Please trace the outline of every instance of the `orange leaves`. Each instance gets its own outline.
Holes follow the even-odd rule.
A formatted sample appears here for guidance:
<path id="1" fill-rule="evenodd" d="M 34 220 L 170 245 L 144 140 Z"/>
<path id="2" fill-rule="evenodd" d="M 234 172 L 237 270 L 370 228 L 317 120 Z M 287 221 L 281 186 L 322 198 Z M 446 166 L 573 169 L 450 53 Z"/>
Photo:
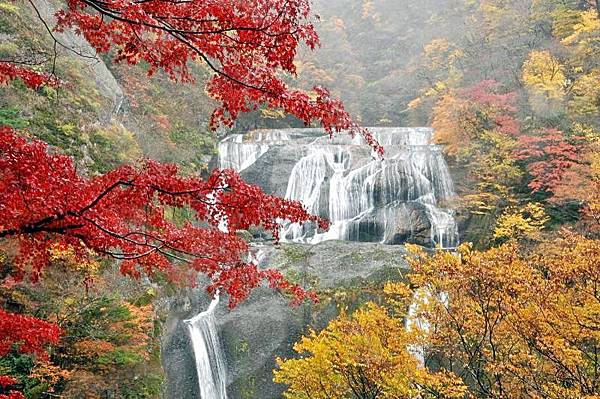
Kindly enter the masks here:
<path id="1" fill-rule="evenodd" d="M 448 153 L 455 155 L 469 146 L 470 142 L 476 139 L 486 131 L 493 131 L 510 136 L 516 136 L 521 128 L 515 116 L 516 110 L 514 103 L 517 95 L 513 93 L 501 94 L 496 92 L 500 84 L 493 81 L 484 81 L 470 88 L 449 92 L 440 99 L 433 110 L 433 120 L 432 125 L 435 130 L 435 141 L 445 145 Z"/>
<path id="2" fill-rule="evenodd" d="M 460 375 L 476 397 L 485 396 L 539 398 L 591 398 L 599 394 L 599 376 L 594 372 L 600 365 L 598 357 L 593 355 L 600 349 L 600 296 L 597 289 L 600 283 L 600 242 L 565 232 L 562 239 L 543 242 L 533 250 L 525 251 L 513 243 L 482 252 L 474 251 L 468 246 L 460 247 L 458 256 L 442 253 L 430 255 L 420 252 L 410 262 L 415 271 L 410 277 L 413 284 L 424 287 L 430 294 L 418 315 L 429 323 L 429 352 L 452 370 L 461 370 Z"/>

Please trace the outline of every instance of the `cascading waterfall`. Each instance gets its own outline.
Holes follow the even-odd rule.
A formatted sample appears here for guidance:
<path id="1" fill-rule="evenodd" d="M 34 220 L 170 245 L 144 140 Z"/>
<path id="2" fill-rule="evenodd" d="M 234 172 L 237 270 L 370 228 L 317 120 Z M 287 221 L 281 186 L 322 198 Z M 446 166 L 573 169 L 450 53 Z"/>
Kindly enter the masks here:
<path id="1" fill-rule="evenodd" d="M 264 132 L 258 131 L 255 137 L 248 139 L 243 135 L 236 135 L 230 136 L 220 142 L 219 147 L 220 169 L 234 169 L 240 172 L 252 165 L 260 157 L 269 150 L 270 144 L 287 140 L 288 138 L 285 132 L 273 131 L 275 132 Z"/>
<path id="2" fill-rule="evenodd" d="M 429 245 L 453 249 L 458 243 L 458 229 L 452 211 L 439 206 L 455 196 L 451 177 L 440 147 L 431 143 L 433 128 L 372 128 L 371 131 L 386 150 L 385 160 L 374 159 L 371 149 L 359 136 L 353 138 L 340 134 L 330 140 L 321 129 L 258 130 L 245 135 L 230 136 L 221 143 L 221 166 L 234 168 L 239 171 L 247 170 L 272 149 L 283 146 L 293 147 L 297 158 L 289 176 L 285 198 L 301 201 L 311 213 L 330 219 L 331 227 L 327 232 L 320 232 L 310 225 L 303 226 L 292 224 L 285 227 L 280 235 L 285 240 L 310 243 L 332 240 L 379 242 L 386 244 L 398 244 L 410 240 L 411 236 L 426 227 Z"/>
<path id="3" fill-rule="evenodd" d="M 455 197 L 452 179 L 440 146 L 432 144 L 433 128 L 370 128 L 371 132 L 386 151 L 385 159 L 379 160 L 360 136 L 337 135 L 332 140 L 320 129 L 257 130 L 244 135 L 232 135 L 220 143 L 220 160 L 222 168 L 232 168 L 253 179 L 253 183 L 266 187 L 289 199 L 301 201 L 309 212 L 328 219 L 332 225 L 327 232 L 318 231 L 314 225 L 287 224 L 280 233 L 281 239 L 314 244 L 328 240 L 339 240 L 398 244 L 412 242 L 449 249 L 456 247 L 459 242 L 458 228 L 452 210 L 443 207 Z M 430 299 L 428 290 L 424 289 L 416 293 L 415 302 L 410 308 L 406 320 L 407 328 L 426 334 L 429 329 L 427 321 L 421 318 L 416 303 L 423 300 L 426 304 Z M 409 349 L 423 368 L 427 348 L 412 345 Z M 254 254 L 255 260 L 263 257 L 265 252 L 259 247 Z M 273 179 L 267 171 L 276 170 L 277 178 Z M 447 303 L 447 298 L 443 295 L 439 299 Z M 280 185 L 282 180 L 287 182 L 287 186 Z"/>
<path id="4" fill-rule="evenodd" d="M 185 320 L 192 342 L 195 358 L 200 394 L 200 399 L 227 399 L 226 386 L 226 366 L 216 324 L 215 311 L 219 302 L 218 294 L 211 303 L 207 310 L 188 320 Z"/>

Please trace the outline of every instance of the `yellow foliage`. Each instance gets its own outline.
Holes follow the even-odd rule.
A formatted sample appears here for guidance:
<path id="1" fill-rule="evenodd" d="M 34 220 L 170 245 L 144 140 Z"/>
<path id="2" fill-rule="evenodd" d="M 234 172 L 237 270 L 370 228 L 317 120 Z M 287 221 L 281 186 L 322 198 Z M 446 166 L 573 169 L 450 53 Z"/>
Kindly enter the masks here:
<path id="1" fill-rule="evenodd" d="M 69 269 L 80 272 L 83 272 L 89 275 L 96 274 L 100 268 L 100 263 L 94 259 L 94 252 L 87 250 L 89 256 L 78 256 L 72 246 L 61 244 L 55 244 L 50 249 L 50 259 L 54 262 L 61 262 Z"/>
<path id="2" fill-rule="evenodd" d="M 97 131 L 96 136 L 109 145 L 112 157 L 116 163 L 125 163 L 134 161 L 140 158 L 143 154 L 133 133 L 120 124 L 112 124 L 110 127 Z"/>
<path id="3" fill-rule="evenodd" d="M 428 349 L 444 367 L 454 370 L 465 382 L 469 381 L 470 397 L 571 399 L 597 398 L 600 393 L 600 376 L 596 371 L 600 366 L 600 292 L 600 241 L 588 239 L 565 231 L 561 239 L 541 243 L 536 249 L 525 251 L 514 242 L 483 252 L 475 251 L 468 244 L 460 247 L 457 255 L 441 252 L 430 255 L 421 250 L 408 260 L 414 272 L 409 276 L 412 286 L 426 287 L 430 295 L 424 300 L 416 297 L 417 317 L 426 320 L 429 326 Z"/>
<path id="4" fill-rule="evenodd" d="M 469 102 L 456 96 L 449 92 L 441 98 L 436 104 L 433 111 L 433 119 L 432 126 L 435 131 L 434 139 L 436 143 L 444 145 L 447 152 L 451 155 L 455 155 L 463 148 L 469 144 L 472 139 L 476 137 L 480 127 L 476 116 L 471 111 Z"/>
<path id="5" fill-rule="evenodd" d="M 263 118 L 270 119 L 283 119 L 286 115 L 284 111 L 282 110 L 277 109 L 265 108 L 260 111 Z"/>
<path id="6" fill-rule="evenodd" d="M 573 115 L 594 115 L 600 113 L 600 70 L 595 70 L 587 74 L 584 74 L 575 81 L 572 88 L 572 97 L 569 103 L 569 109 Z"/>
<path id="7" fill-rule="evenodd" d="M 275 372 L 275 381 L 289 386 L 283 397 L 290 399 L 340 399 L 352 397 L 403 398 L 419 397 L 424 399 L 441 397 L 452 398 L 460 398 L 464 397 L 465 387 L 450 373 L 433 373 L 422 367 L 408 349 L 409 344 L 413 342 L 414 333 L 407 331 L 401 318 L 391 316 L 386 309 L 374 304 L 370 304 L 350 316 L 344 312 L 319 334 L 313 331 L 294 346 L 294 350 L 300 354 L 300 358 L 287 360 L 277 359 L 278 368 Z"/>
<path id="8" fill-rule="evenodd" d="M 19 8 L 19 7 L 14 4 L 10 2 L 0 1 L 0 11 L 8 13 L 17 14 L 18 14 Z"/>
<path id="9" fill-rule="evenodd" d="M 539 237 L 539 234 L 549 220 L 544 208 L 540 203 L 530 203 L 518 209 L 512 208 L 507 209 L 502 216 L 498 218 L 494 234 L 494 238 L 499 239 L 514 239 L 529 238 L 534 239 Z"/>
<path id="10" fill-rule="evenodd" d="M 373 14 L 374 10 L 374 4 L 372 0 L 363 0 L 362 9 L 362 19 L 366 19 L 370 17 Z"/>
<path id="11" fill-rule="evenodd" d="M 579 21 L 572 26 L 572 34 L 566 37 L 562 41 L 562 43 L 567 45 L 576 43 L 581 40 L 582 35 L 600 31 L 600 19 L 598 18 L 598 14 L 596 10 L 590 9 L 591 10 L 584 11 L 579 14 Z"/>
<path id="12" fill-rule="evenodd" d="M 424 88 L 421 92 L 420 96 L 413 100 L 408 105 L 408 109 L 415 109 L 419 107 L 424 99 L 430 97 L 435 98 L 446 93 L 450 88 L 459 86 L 463 76 L 462 72 L 458 65 L 459 61 L 465 56 L 463 50 L 453 43 L 446 39 L 434 39 L 428 44 L 424 48 L 419 67 L 425 70 L 428 77 L 428 81 L 434 82 L 430 87 Z"/>
<path id="13" fill-rule="evenodd" d="M 536 92 L 545 94 L 550 98 L 556 99 L 564 97 L 564 90 L 566 83 L 564 68 L 558 60 L 552 56 L 550 52 L 546 50 L 535 50 L 530 53 L 528 58 L 523 65 L 522 78 L 525 85 Z"/>

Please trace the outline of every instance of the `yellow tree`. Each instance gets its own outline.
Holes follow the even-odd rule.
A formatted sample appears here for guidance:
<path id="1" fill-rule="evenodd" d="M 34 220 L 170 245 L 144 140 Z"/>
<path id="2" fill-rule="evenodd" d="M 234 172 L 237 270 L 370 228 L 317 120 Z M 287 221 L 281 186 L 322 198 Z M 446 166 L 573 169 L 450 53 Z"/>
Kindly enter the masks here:
<path id="1" fill-rule="evenodd" d="M 418 341 L 418 331 L 407 331 L 402 317 L 391 316 L 385 308 L 370 303 L 363 309 L 359 310 L 350 316 L 345 313 L 330 323 L 326 329 L 319 333 L 313 331 L 293 347 L 300 357 L 286 360 L 276 359 L 279 367 L 275 372 L 275 382 L 287 384 L 288 388 L 284 395 L 287 399 L 341 399 L 345 398 L 366 399 L 434 398 L 463 398 L 465 389 L 453 375 L 444 372 L 434 373 L 420 366 L 420 361 L 408 350 L 411 343 Z"/>
<path id="2" fill-rule="evenodd" d="M 487 398 L 584 399 L 598 398 L 600 392 L 600 242 L 564 231 L 564 238 L 543 242 L 536 248 L 525 251 L 514 242 L 483 252 L 474 251 L 469 245 L 461 246 L 457 255 L 442 252 L 431 255 L 413 247 L 414 256 L 410 261 L 414 271 L 410 278 L 413 286 L 425 287 L 430 295 L 425 299 L 416 298 L 416 316 L 426 320 L 429 328 L 427 353 L 445 369 L 460 376 L 469 389 L 471 397 Z M 403 291 L 405 286 L 391 285 L 388 291 Z"/>
<path id="3" fill-rule="evenodd" d="M 561 98 L 564 94 L 564 89 L 566 85 L 566 80 L 564 68 L 558 60 L 547 50 L 540 51 L 535 49 L 529 55 L 523 66 L 522 79 L 526 86 L 537 93 L 542 93 L 551 98 Z"/>

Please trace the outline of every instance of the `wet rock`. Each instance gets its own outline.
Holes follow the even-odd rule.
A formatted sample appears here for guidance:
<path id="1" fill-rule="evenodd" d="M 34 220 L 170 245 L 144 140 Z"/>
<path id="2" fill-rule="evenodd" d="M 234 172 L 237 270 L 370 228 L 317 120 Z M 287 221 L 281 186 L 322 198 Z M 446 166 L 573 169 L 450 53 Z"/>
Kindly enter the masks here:
<path id="1" fill-rule="evenodd" d="M 279 399 L 285 387 L 274 384 L 272 380 L 272 370 L 276 367 L 275 358 L 294 356 L 292 346 L 310 327 L 321 329 L 338 314 L 338 301 L 331 299 L 317 305 L 305 304 L 299 307 L 290 307 L 288 298 L 270 289 L 262 288 L 253 292 L 248 300 L 232 311 L 228 310 L 224 300 L 217 312 L 217 319 L 227 361 L 228 373 L 228 398 L 233 399 Z M 403 257 L 407 251 L 401 246 L 388 246 L 377 244 L 328 241 L 313 246 L 293 244 L 285 244 L 278 247 L 264 247 L 262 265 L 279 269 L 286 277 L 322 292 L 347 289 L 355 291 L 364 286 L 380 286 L 386 281 L 399 278 L 402 271 L 407 271 L 407 265 Z M 205 309 L 208 303 L 207 299 L 197 301 L 192 305 L 188 299 L 174 302 L 163 336 L 163 363 L 168 374 L 164 397 L 168 399 L 198 398 L 197 392 L 193 353 L 182 320 Z M 362 294 L 348 300 L 344 305 L 354 308 L 373 298 L 372 294 Z M 186 305 L 192 309 L 177 308 Z"/>

